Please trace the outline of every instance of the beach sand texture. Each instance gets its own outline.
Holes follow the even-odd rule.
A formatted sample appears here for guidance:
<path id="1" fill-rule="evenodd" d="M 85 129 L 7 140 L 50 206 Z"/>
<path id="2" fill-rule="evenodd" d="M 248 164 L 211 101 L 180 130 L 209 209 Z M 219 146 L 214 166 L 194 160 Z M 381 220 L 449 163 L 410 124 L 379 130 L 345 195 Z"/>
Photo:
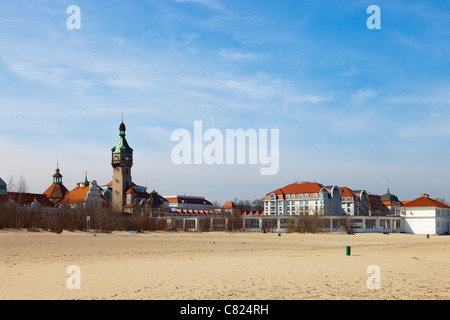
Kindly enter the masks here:
<path id="1" fill-rule="evenodd" d="M 160 232 L 139 234 L 117 233 L 96 235 L 80 232 L 64 232 L 60 235 L 46 232 L 0 231 L 0 299 L 65 299 L 107 299 L 157 300 L 174 299 L 201 300 L 288 300 L 387 299 L 423 299 L 430 300 L 450 298 L 450 236 L 433 236 L 398 234 L 363 234 L 349 235 L 341 233 L 318 234 L 228 233 L 182 233 Z M 381 290 L 367 288 L 367 280 L 372 274 L 367 272 L 367 268 L 373 265 L 380 267 Z M 66 284 L 71 275 L 66 269 L 72 265 L 79 266 L 81 289 L 70 290 Z M 351 256 L 346 255 L 346 246 L 351 246 Z"/>

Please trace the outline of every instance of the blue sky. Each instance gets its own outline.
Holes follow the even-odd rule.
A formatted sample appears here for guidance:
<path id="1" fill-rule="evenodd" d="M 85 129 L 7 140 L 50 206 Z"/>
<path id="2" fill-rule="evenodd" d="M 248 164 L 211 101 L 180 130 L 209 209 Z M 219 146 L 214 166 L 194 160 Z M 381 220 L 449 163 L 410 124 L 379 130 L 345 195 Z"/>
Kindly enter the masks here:
<path id="1" fill-rule="evenodd" d="M 253 199 L 263 197 L 266 193 L 295 181 L 311 181 L 366 190 L 372 193 L 385 193 L 389 179 L 392 192 L 405 200 L 411 200 L 426 192 L 432 196 L 450 199 L 449 173 L 450 111 L 450 31 L 448 27 L 450 4 L 443 1 L 348 1 L 151 0 L 115 1 L 60 0 L 35 1 L 18 0 L 0 2 L 0 142 L 2 149 L 0 175 L 6 182 L 10 176 L 24 176 L 32 192 L 43 192 L 49 186 L 58 160 L 68 190 L 84 179 L 84 172 L 101 184 L 111 181 L 110 149 L 116 144 L 122 113 L 127 127 L 127 138 L 134 151 L 133 181 L 166 195 L 180 194 L 199 195 L 222 203 L 233 198 Z M 233 129 L 280 129 L 280 170 L 276 176 L 260 176 L 260 166 L 249 165 L 175 166 L 170 157 L 174 144 L 170 139 L 171 133 L 178 128 L 192 129 L 195 120 L 202 120 L 204 128 Z M 381 7 L 381 30 L 370 30 L 366 27 L 367 9 L 372 3 Z M 74 4 L 81 8 L 81 30 L 70 30 L 66 27 L 67 7 Z"/>

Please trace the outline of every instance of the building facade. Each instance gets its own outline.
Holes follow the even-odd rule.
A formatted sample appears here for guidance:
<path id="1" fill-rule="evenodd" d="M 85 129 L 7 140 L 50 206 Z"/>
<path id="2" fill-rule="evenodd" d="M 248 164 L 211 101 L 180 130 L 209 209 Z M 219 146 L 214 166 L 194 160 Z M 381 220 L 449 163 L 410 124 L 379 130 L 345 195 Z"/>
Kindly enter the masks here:
<path id="1" fill-rule="evenodd" d="M 368 195 L 365 190 L 353 190 L 349 188 L 345 187 L 339 188 L 341 198 L 342 214 L 354 216 L 369 216 L 369 204 Z"/>
<path id="2" fill-rule="evenodd" d="M 300 183 L 294 183 L 266 194 L 264 201 L 264 209 L 265 215 L 288 215 L 313 214 L 317 213 L 321 215 L 342 215 L 342 209 L 340 193 L 338 186 L 324 186 L 318 183 L 304 182 Z"/>
<path id="3" fill-rule="evenodd" d="M 403 229 L 405 233 L 418 234 L 436 234 L 440 235 L 449 233 L 450 219 L 450 207 L 433 199 L 428 194 L 424 194 L 419 198 L 401 206 L 401 215 L 403 219 L 404 226 Z"/>

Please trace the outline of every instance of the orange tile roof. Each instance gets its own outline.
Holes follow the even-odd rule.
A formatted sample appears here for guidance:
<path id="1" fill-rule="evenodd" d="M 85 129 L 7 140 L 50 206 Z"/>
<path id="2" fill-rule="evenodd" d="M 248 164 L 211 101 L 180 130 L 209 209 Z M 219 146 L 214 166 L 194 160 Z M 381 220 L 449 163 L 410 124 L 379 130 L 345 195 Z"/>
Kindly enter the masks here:
<path id="1" fill-rule="evenodd" d="M 44 194 L 50 199 L 58 199 L 62 200 L 65 196 L 68 191 L 68 189 L 62 184 L 58 184 L 54 183 L 42 194 Z"/>
<path id="2" fill-rule="evenodd" d="M 353 198 L 355 196 L 352 190 L 347 187 L 340 187 L 339 190 L 341 191 L 340 196 L 343 197 L 351 197 Z"/>
<path id="3" fill-rule="evenodd" d="M 90 186 L 88 186 L 80 185 L 80 186 L 73 189 L 72 191 L 68 192 L 62 201 L 63 203 L 72 202 L 84 202 L 90 189 Z M 104 204 L 108 204 L 108 202 L 104 196 L 100 193 L 101 199 L 103 203 Z"/>
<path id="4" fill-rule="evenodd" d="M 124 193 L 129 194 L 136 194 L 137 193 L 135 189 L 132 187 L 131 187 Z"/>
<path id="5" fill-rule="evenodd" d="M 234 209 L 238 207 L 231 201 L 229 201 L 225 203 L 222 207 L 222 209 Z"/>
<path id="6" fill-rule="evenodd" d="M 425 194 L 419 198 L 415 200 L 407 202 L 407 203 L 402 205 L 402 207 L 439 207 L 450 208 L 450 207 L 442 203 L 431 198 L 429 198 L 429 195 Z"/>

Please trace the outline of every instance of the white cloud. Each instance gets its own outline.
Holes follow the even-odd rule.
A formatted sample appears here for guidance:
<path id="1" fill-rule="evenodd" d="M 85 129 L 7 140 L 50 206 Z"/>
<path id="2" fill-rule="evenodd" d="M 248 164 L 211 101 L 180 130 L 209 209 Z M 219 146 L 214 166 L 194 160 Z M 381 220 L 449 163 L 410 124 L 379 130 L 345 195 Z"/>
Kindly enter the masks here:
<path id="1" fill-rule="evenodd" d="M 234 49 L 223 49 L 219 51 L 219 55 L 224 59 L 228 60 L 243 61 L 253 60 L 258 57 L 260 56 L 260 55 L 252 53 L 243 53 L 238 51 Z"/>
<path id="2" fill-rule="evenodd" d="M 365 103 L 370 100 L 376 97 L 377 97 L 378 94 L 375 90 L 371 89 L 364 88 L 359 90 L 354 95 L 353 93 L 350 97 L 350 101 L 357 104 L 361 104 Z"/>

